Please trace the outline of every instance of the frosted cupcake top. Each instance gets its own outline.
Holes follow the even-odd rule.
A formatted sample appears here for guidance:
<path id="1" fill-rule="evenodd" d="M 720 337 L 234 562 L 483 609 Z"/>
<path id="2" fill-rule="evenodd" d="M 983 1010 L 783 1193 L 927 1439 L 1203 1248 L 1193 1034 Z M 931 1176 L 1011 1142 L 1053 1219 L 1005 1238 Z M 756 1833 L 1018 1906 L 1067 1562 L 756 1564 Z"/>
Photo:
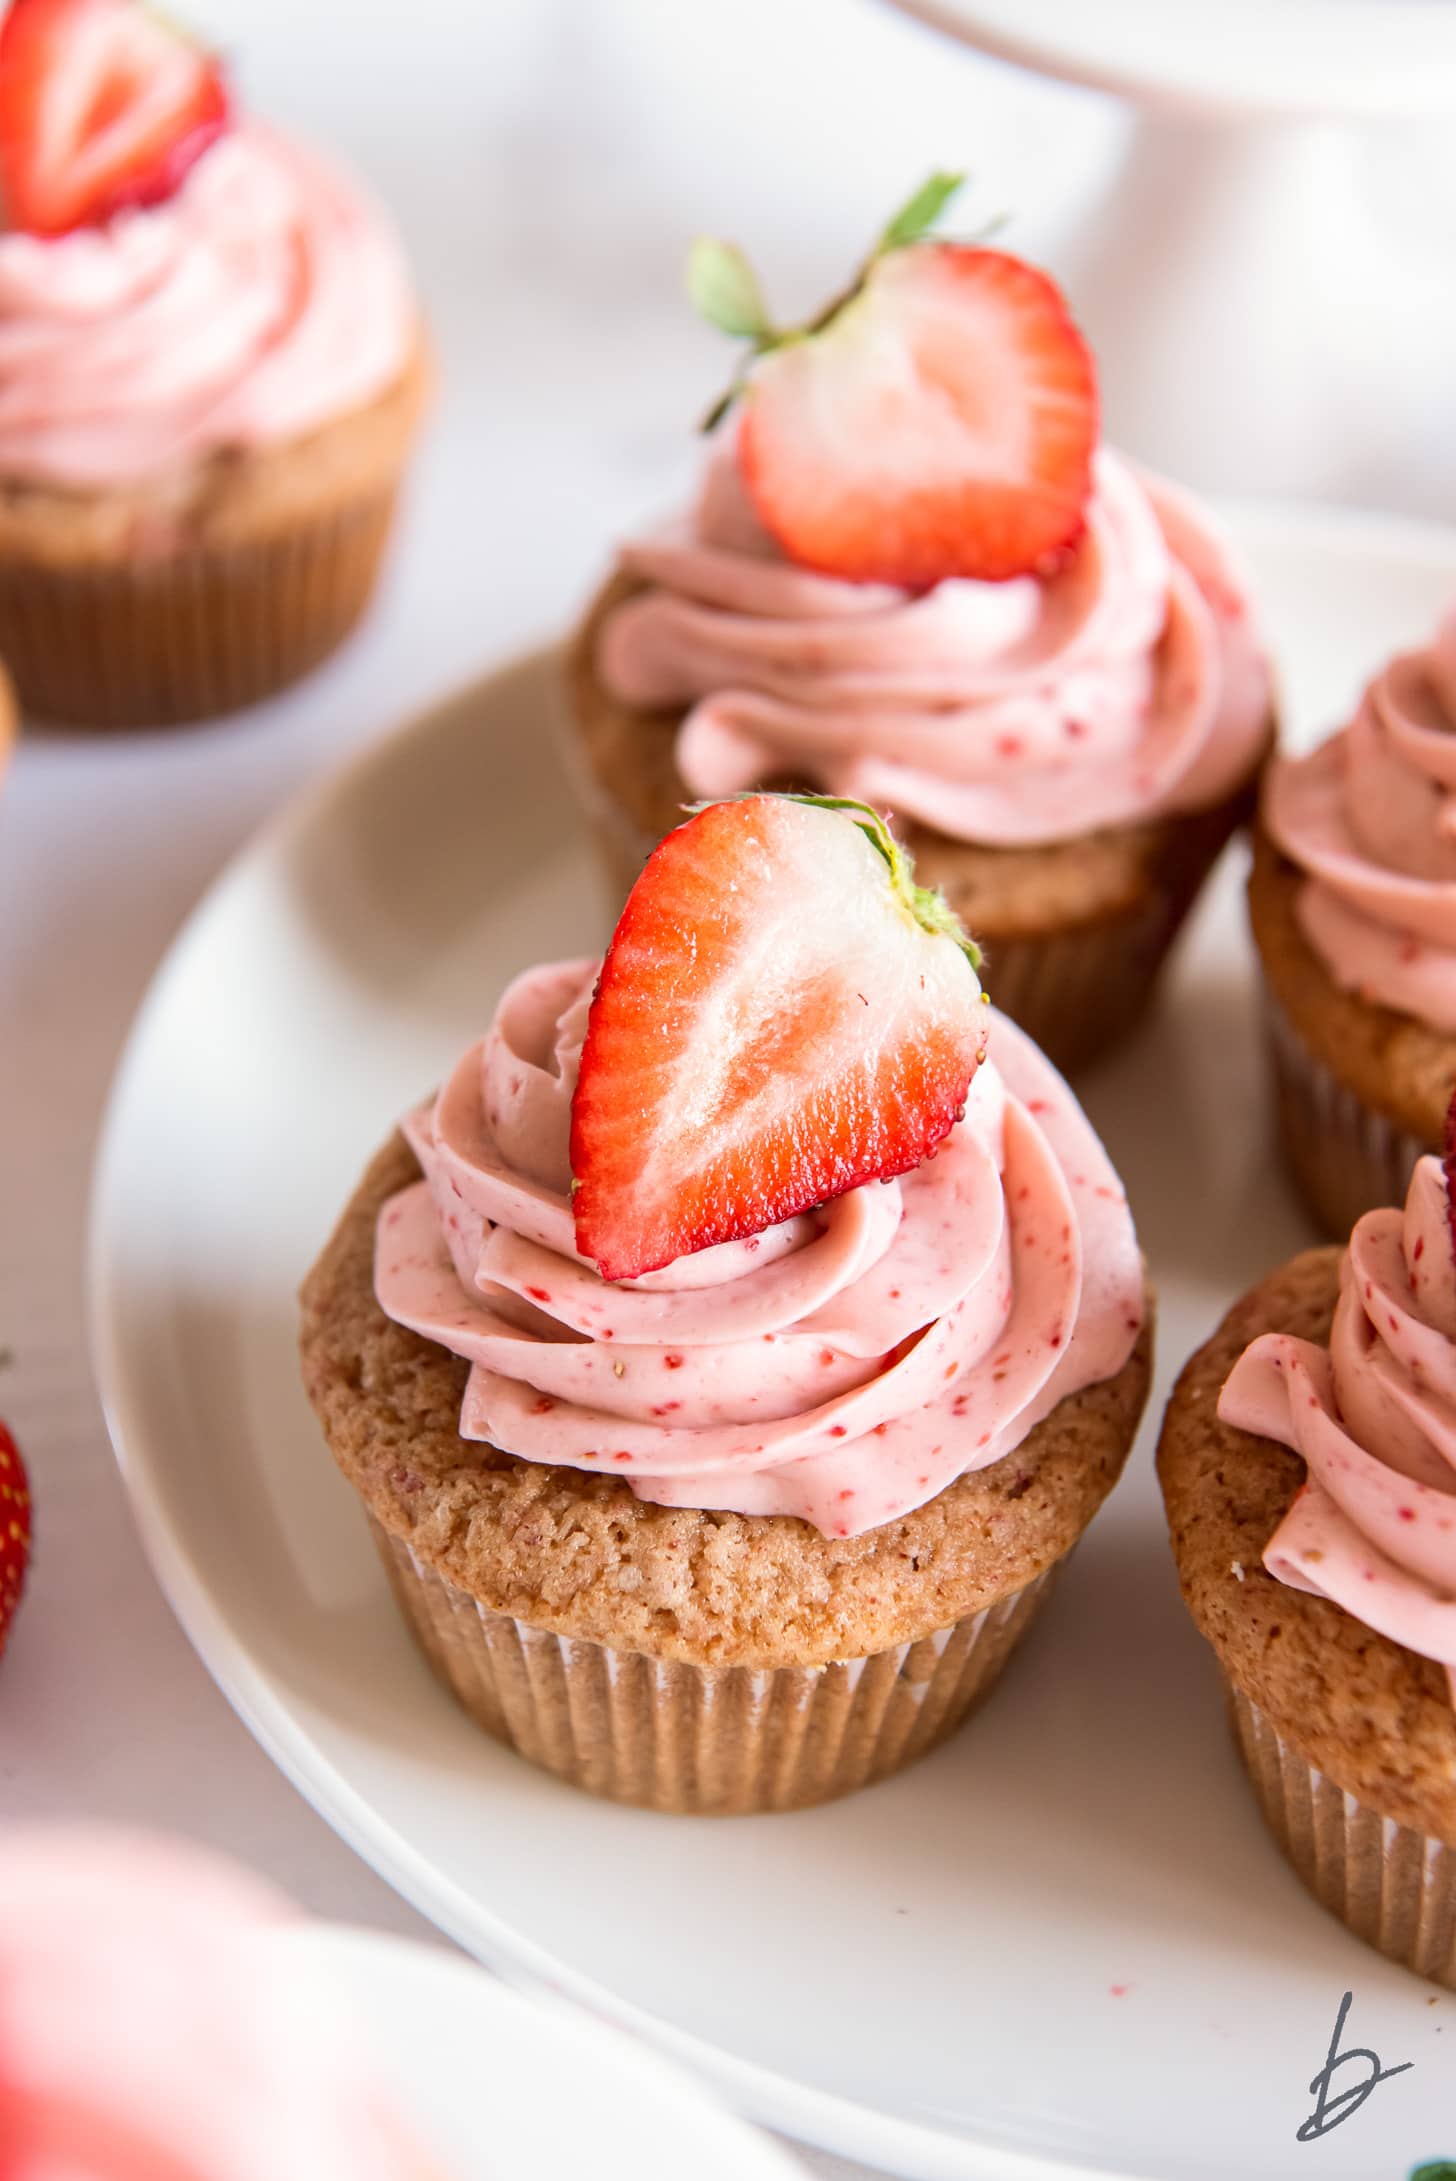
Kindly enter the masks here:
<path id="1" fill-rule="evenodd" d="M 793 564 L 762 526 L 744 487 L 732 434 L 711 457 L 696 508 L 619 552 L 618 569 L 643 587 L 606 616 L 595 661 L 603 683 L 619 702 L 645 710 L 686 710 L 676 741 L 678 771 L 695 796 L 721 796 L 784 774 L 894 810 L 960 840 L 1015 846 L 1070 840 L 1096 828 L 1213 806 L 1249 774 L 1269 729 L 1270 673 L 1243 578 L 1214 525 L 1184 498 L 1104 449 L 1097 453 L 1081 539 L 1054 570 L 993 582 L 953 579 L 916 591 L 825 576 Z"/>
<path id="2" fill-rule="evenodd" d="M 1441 1161 L 1429 1155 L 1418 1163 L 1403 1210 L 1369 1212 L 1357 1223 L 1341 1265 L 1339 1295 L 1327 1349 L 1287 1334 L 1263 1334 L 1244 1352 L 1225 1384 L 1217 1410 L 1223 1421 L 1290 1446 L 1307 1463 L 1308 1477 L 1265 1550 L 1264 1565 L 1282 1583 L 1330 1599 L 1367 1627 L 1446 1667 L 1456 1701 L 1456 1287 L 1450 1218 Z"/>
<path id="3" fill-rule="evenodd" d="M 321 158 L 252 122 L 242 122 L 217 139 L 166 201 L 58 236 L 0 233 L 0 475 L 65 488 L 122 487 L 167 473 L 218 449 L 256 449 L 301 436 L 383 394 L 405 369 L 416 337 L 417 315 L 403 258 L 389 223 L 365 194 Z"/>
<path id="4" fill-rule="evenodd" d="M 569 1115 L 597 964 L 576 960 L 530 970 L 506 991 L 486 1038 L 463 1056 L 437 1097 L 403 1124 L 426 1177 L 385 1204 L 378 1225 L 375 1290 L 385 1313 L 470 1362 L 459 1429 L 520 1458 L 622 1476 L 639 1498 L 659 1504 L 801 1516 L 830 1536 L 853 1536 L 923 1504 L 962 1473 L 1002 1459 L 1066 1395 L 1116 1374 L 1132 1352 L 1145 1314 L 1142 1269 L 1124 1191 L 1065 1083 L 1010 1021 L 991 1015 L 991 1058 L 973 1076 L 964 1116 L 929 1161 L 889 1181 L 868 1183 L 759 1233 L 699 1250 L 638 1278 L 608 1284 L 575 1248 L 568 1159 Z"/>
<path id="5" fill-rule="evenodd" d="M 1280 759 L 1270 768 L 1264 795 L 1264 821 L 1275 843 L 1308 875 L 1295 906 L 1300 926 L 1334 981 L 1343 988 L 1412 1017 L 1439 1032 L 1456 1035 L 1456 619 L 1449 614 L 1425 648 L 1395 657 L 1369 682 L 1350 725 L 1303 759 Z"/>

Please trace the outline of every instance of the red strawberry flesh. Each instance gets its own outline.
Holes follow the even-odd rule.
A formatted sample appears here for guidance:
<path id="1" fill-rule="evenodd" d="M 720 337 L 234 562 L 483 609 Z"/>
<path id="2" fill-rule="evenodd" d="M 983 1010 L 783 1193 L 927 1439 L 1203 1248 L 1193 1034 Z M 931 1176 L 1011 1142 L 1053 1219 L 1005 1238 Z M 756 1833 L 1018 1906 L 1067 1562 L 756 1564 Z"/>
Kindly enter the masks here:
<path id="1" fill-rule="evenodd" d="M 812 802 L 759 795 L 708 807 L 658 845 L 630 897 L 608 950 L 591 1010 L 572 1111 L 571 1154 L 577 1246 L 610 1281 L 637 1277 L 696 1250 L 754 1233 L 868 1180 L 916 1166 L 954 1125 L 985 1044 L 985 1011 L 970 960 L 941 903 L 925 912 L 944 920 L 936 931 L 919 922 L 902 852 L 893 850 L 901 877 L 851 813 Z"/>
<path id="2" fill-rule="evenodd" d="M 160 202 L 173 193 L 197 159 L 227 125 L 229 100 L 215 59 L 136 0 L 13 0 L 0 28 L 0 176 L 9 224 L 46 237 L 105 222 L 121 210 Z"/>
<path id="3" fill-rule="evenodd" d="M 30 1555 L 31 1529 L 30 1504 L 27 1476 L 16 1444 L 7 1426 L 0 1422 L 0 1654 L 4 1651 L 10 1625 L 16 1613 Z"/>
<path id="4" fill-rule="evenodd" d="M 1094 361 L 1059 292 L 1047 275 L 1005 253 L 937 241 L 893 251 L 874 261 L 862 288 L 821 331 L 774 349 L 755 370 L 739 431 L 738 452 L 744 479 L 761 518 L 789 558 L 805 566 L 847 579 L 922 589 L 948 578 L 1006 579 L 1050 566 L 1076 542 L 1084 526 L 1099 424 Z"/>

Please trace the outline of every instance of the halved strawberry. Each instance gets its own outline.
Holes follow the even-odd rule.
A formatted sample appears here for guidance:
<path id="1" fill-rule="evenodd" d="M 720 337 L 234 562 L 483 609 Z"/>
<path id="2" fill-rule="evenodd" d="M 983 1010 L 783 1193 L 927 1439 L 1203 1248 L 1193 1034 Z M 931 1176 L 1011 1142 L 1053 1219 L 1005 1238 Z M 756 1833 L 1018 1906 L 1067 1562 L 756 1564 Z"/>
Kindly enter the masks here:
<path id="1" fill-rule="evenodd" d="M 750 268 L 736 248 L 707 240 L 696 243 L 689 265 L 689 290 L 705 316 L 750 344 L 753 367 L 709 415 L 710 428 L 741 393 L 746 401 L 737 446 L 740 468 L 759 517 L 789 557 L 804 566 L 847 579 L 922 588 L 953 577 L 1003 580 L 1051 565 L 1083 528 L 1098 434 L 1098 399 L 1094 359 L 1051 278 L 1015 257 L 987 248 L 928 238 L 929 229 L 963 178 L 935 174 L 889 224 L 850 289 L 807 327 L 780 329 L 771 322 Z"/>
<path id="2" fill-rule="evenodd" d="M 29 1560 L 31 1537 L 30 1499 L 27 1476 L 16 1444 L 8 1427 L 0 1421 L 0 1654 L 4 1651 L 9 1628 L 17 1608 Z"/>
<path id="3" fill-rule="evenodd" d="M 630 1279 L 715 1243 L 749 1235 L 859 1184 L 916 1166 L 952 1128 L 985 1048 L 986 1016 L 975 971 L 980 955 L 939 895 L 915 886 L 909 860 L 877 814 L 864 806 L 816 798 L 758 795 L 708 806 L 658 844 L 632 892 L 609 946 L 590 1013 L 570 1122 L 576 1244 L 608 1280 Z"/>
<path id="4" fill-rule="evenodd" d="M 1057 289 L 1043 273 L 1004 253 L 933 242 L 884 256 L 824 332 L 771 353 L 752 379 L 737 446 L 742 473 L 762 521 L 793 561 L 840 577 L 920 588 L 953 576 L 1001 580 L 1043 568 L 1075 541 L 1083 526 L 1099 426 L 1094 362 Z"/>
<path id="5" fill-rule="evenodd" d="M 0 28 L 0 178 L 9 225 L 48 237 L 105 221 L 124 208 L 158 203 L 173 193 L 196 160 L 227 124 L 229 103 L 217 60 L 137 0 L 13 0 Z"/>

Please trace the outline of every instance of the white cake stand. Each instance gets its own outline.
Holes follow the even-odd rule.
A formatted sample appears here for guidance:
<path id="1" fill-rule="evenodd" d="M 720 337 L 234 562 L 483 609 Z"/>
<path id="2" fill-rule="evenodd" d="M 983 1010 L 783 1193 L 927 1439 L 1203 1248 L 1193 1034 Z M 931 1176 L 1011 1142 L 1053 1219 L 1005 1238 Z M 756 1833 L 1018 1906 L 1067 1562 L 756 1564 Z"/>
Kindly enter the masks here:
<path id="1" fill-rule="evenodd" d="M 983 51 L 1061 79 L 1130 98 L 1138 110 L 1109 190 L 1070 225 L 1058 262 L 1101 359 L 1108 434 L 1152 462 L 1208 490 L 1382 501 L 1449 517 L 1456 508 L 1456 151 L 1447 122 L 1456 112 L 1456 0 L 895 0 L 895 4 Z"/>

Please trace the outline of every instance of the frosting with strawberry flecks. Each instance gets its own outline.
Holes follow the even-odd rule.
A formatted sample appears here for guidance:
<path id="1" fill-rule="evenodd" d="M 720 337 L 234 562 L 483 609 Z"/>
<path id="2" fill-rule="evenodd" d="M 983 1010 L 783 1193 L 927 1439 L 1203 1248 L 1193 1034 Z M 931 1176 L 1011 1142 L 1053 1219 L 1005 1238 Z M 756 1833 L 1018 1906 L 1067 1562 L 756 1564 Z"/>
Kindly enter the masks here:
<path id="1" fill-rule="evenodd" d="M 1369 1212 L 1355 1226 L 1340 1271 L 1340 1288 L 1328 1348 L 1285 1334 L 1263 1334 L 1240 1357 L 1220 1394 L 1219 1415 L 1225 1422 L 1290 1446 L 1306 1463 L 1309 1477 L 1264 1552 L 1264 1566 L 1284 1584 L 1333 1600 L 1364 1625 L 1447 1667 L 1456 1703 L 1456 1283 L 1441 1162 L 1429 1155 L 1418 1163 L 1404 1207 Z"/>
<path id="2" fill-rule="evenodd" d="M 614 609 L 602 628 L 596 666 L 618 700 L 644 710 L 687 708 L 677 739 L 678 770 L 695 796 L 719 797 L 786 773 L 921 821 L 956 839 L 1015 846 L 1077 838 L 1094 828 L 1216 805 L 1249 773 L 1268 729 L 1271 680 L 1241 574 L 1205 517 L 1163 483 L 1138 476 L 1115 454 L 1099 452 L 1084 537 L 1056 572 L 995 583 L 946 581 L 921 594 L 816 575 L 788 562 L 757 521 L 726 438 L 712 455 L 696 510 L 621 551 L 618 565 L 646 587 Z"/>
<path id="3" fill-rule="evenodd" d="M 364 194 L 317 155 L 253 123 L 243 123 L 211 146 L 169 200 L 54 239 L 13 231 L 0 234 L 0 474 L 66 487 L 126 486 L 223 447 L 253 448 L 303 435 L 381 395 L 406 368 L 417 318 L 402 256 L 388 222 Z"/>
<path id="4" fill-rule="evenodd" d="M 803 1516 L 828 1535 L 856 1535 L 924 1503 L 964 1472 L 1002 1459 L 1063 1396 L 1116 1374 L 1131 1353 L 1145 1314 L 1142 1269 L 1125 1194 L 1068 1088 L 1020 1031 L 989 1009 L 991 1057 L 973 1078 L 964 1119 L 918 1169 L 864 1186 L 756 1235 L 704 1249 L 638 1279 L 607 1285 L 574 1248 L 567 1151 L 570 1104 L 597 964 L 575 961 L 533 969 L 508 988 L 487 1038 L 464 1056 L 434 1101 L 404 1123 L 427 1178 L 388 1201 L 379 1218 L 375 1288 L 384 1312 L 470 1361 L 460 1430 L 524 1459 L 622 1475 L 640 1498 L 662 1504 Z"/>
<path id="5" fill-rule="evenodd" d="M 1397 1009 L 1438 1031 L 1456 1034 L 1456 616 L 1447 616 L 1427 648 L 1395 657 L 1369 682 L 1351 724 L 1303 759 L 1280 759 L 1270 769 L 1264 797 L 1264 821 L 1276 843 L 1307 875 L 1296 908 L 1302 930 L 1337 984 L 1373 1001 Z"/>

